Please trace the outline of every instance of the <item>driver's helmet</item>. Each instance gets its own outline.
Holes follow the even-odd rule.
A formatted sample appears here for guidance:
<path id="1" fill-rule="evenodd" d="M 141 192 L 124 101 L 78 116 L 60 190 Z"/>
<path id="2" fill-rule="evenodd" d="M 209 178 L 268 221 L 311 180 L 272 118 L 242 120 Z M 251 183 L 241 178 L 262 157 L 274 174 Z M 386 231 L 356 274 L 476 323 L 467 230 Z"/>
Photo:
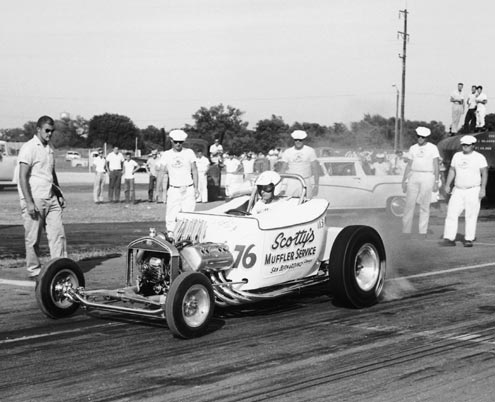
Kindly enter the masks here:
<path id="1" fill-rule="evenodd" d="M 257 187 L 259 195 L 262 189 L 267 192 L 274 192 L 276 186 L 281 182 L 281 178 L 280 174 L 274 171 L 265 171 L 260 174 L 256 180 L 255 184 Z"/>

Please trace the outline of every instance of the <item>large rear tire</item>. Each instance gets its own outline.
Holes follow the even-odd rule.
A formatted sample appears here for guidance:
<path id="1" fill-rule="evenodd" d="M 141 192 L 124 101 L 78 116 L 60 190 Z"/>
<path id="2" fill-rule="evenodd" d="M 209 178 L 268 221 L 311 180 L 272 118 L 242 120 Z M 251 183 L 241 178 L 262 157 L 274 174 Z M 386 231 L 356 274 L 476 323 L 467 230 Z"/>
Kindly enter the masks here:
<path id="1" fill-rule="evenodd" d="M 165 308 L 166 317 L 169 328 L 175 336 L 186 339 L 196 337 L 201 335 L 205 332 L 213 314 L 214 308 L 214 299 L 213 288 L 211 282 L 204 274 L 197 272 L 183 272 L 172 283 L 166 299 Z"/>
<path id="2" fill-rule="evenodd" d="M 68 297 L 66 292 L 70 288 L 74 289 L 85 286 L 84 276 L 78 264 L 69 258 L 58 258 L 50 261 L 41 271 L 36 283 L 35 293 L 37 302 L 40 308 L 45 315 L 54 319 L 66 317 L 72 315 L 79 308 L 79 304 L 75 302 Z"/>
<path id="3" fill-rule="evenodd" d="M 331 291 L 338 300 L 355 308 L 362 308 L 372 306 L 379 301 L 383 288 L 386 270 L 386 258 L 385 249 L 381 237 L 372 227 L 358 225 L 345 227 L 339 234 L 332 248 L 329 266 L 330 283 Z"/>

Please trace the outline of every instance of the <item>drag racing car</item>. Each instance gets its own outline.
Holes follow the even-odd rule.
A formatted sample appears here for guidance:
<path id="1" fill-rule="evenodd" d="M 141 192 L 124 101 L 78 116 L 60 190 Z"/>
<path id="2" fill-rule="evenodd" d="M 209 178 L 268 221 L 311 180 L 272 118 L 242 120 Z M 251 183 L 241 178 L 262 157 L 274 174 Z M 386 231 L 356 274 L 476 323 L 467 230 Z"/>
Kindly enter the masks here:
<path id="1" fill-rule="evenodd" d="M 215 305 L 223 307 L 257 302 L 297 292 L 304 288 L 324 283 L 333 296 L 350 307 L 361 308 L 372 306 L 380 300 L 386 274 L 386 258 L 384 245 L 378 231 L 368 226 L 328 227 L 325 222 L 328 204 L 325 199 L 307 199 L 305 181 L 300 176 L 284 174 L 282 183 L 292 180 L 300 189 L 297 196 L 285 196 L 282 184 L 276 208 L 256 215 L 250 213 L 261 194 L 255 187 L 250 195 L 238 197 L 208 211 L 180 213 L 173 235 L 160 232 L 151 227 L 148 235 L 132 241 L 127 247 L 126 284 L 118 289 L 86 289 L 83 273 L 76 262 L 67 258 L 54 259 L 43 268 L 36 283 L 36 298 L 41 310 L 48 316 L 55 319 L 70 316 L 80 307 L 148 317 L 163 317 L 175 336 L 186 339 L 204 334 L 212 317 Z"/>

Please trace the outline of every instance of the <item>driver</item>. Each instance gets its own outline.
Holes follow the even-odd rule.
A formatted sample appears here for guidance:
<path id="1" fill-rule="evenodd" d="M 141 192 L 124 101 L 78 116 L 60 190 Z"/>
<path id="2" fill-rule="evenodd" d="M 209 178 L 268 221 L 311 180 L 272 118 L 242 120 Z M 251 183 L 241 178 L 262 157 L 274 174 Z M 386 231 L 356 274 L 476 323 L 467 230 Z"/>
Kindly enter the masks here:
<path id="1" fill-rule="evenodd" d="M 260 198 L 254 205 L 251 211 L 251 214 L 254 215 L 266 212 L 274 208 L 274 206 L 282 199 L 278 196 L 275 196 L 275 188 L 281 181 L 281 176 L 277 172 L 273 171 L 265 171 L 260 174 L 257 179 L 255 183 L 257 187 L 257 191 Z"/>

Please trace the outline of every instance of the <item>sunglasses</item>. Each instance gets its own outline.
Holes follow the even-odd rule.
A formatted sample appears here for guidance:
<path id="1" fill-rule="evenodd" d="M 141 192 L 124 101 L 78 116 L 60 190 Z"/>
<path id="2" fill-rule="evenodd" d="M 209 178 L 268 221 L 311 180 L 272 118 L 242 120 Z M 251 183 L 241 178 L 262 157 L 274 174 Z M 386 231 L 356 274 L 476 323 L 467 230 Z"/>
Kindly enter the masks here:
<path id="1" fill-rule="evenodd" d="M 472 146 L 473 146 L 473 144 L 460 144 L 463 146 L 469 146 L 467 147 Z"/>
<path id="2" fill-rule="evenodd" d="M 260 191 L 265 192 L 273 192 L 275 187 L 273 184 L 271 184 L 267 185 L 259 186 L 260 190 Z"/>
<path id="3" fill-rule="evenodd" d="M 298 142 L 303 142 L 303 140 L 301 139 L 296 139 L 293 141 Z"/>
<path id="4" fill-rule="evenodd" d="M 44 129 L 45 133 L 52 133 L 56 130 L 54 129 L 45 129 L 45 131 Z"/>
<path id="5" fill-rule="evenodd" d="M 183 141 L 174 141 L 175 144 L 182 144 L 185 142 Z"/>
<path id="6" fill-rule="evenodd" d="M 417 136 L 418 140 L 419 138 L 423 139 L 427 138 L 426 137 L 418 135 Z"/>

